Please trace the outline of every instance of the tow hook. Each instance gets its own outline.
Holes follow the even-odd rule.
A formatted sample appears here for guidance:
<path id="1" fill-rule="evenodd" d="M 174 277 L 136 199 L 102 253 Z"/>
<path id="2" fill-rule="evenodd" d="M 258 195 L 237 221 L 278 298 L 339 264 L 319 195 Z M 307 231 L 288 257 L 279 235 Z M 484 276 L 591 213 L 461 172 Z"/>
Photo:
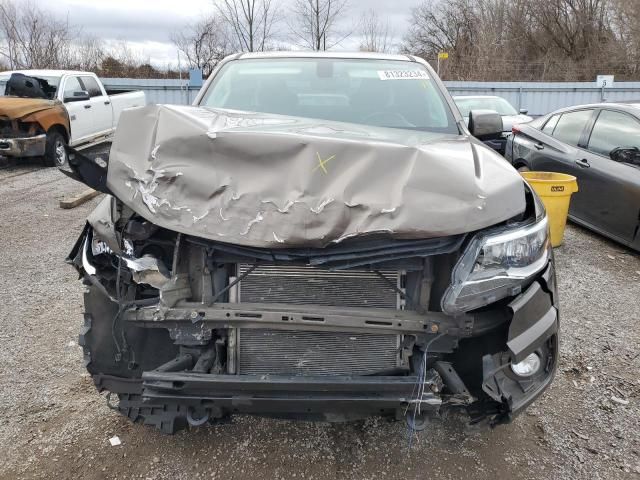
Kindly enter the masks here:
<path id="1" fill-rule="evenodd" d="M 414 431 L 421 431 L 425 429 L 429 422 L 429 417 L 438 411 L 442 404 L 442 399 L 430 393 L 424 393 L 422 400 L 414 400 L 410 402 L 405 414 L 405 420 L 410 429 Z"/>
<path id="2" fill-rule="evenodd" d="M 199 412 L 195 407 L 191 407 L 187 409 L 187 414 L 186 418 L 190 426 L 194 427 L 198 427 L 204 425 L 208 421 L 210 416 L 208 411 L 204 409 L 204 412 Z"/>

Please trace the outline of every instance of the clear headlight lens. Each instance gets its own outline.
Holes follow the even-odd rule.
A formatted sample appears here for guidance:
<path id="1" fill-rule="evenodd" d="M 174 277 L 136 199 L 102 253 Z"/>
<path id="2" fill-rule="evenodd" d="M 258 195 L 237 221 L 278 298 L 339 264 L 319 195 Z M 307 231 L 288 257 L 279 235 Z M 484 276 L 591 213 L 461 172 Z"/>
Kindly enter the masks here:
<path id="1" fill-rule="evenodd" d="M 484 306 L 506 297 L 520 293 L 522 286 L 529 278 L 543 269 L 549 260 L 551 249 L 548 231 L 547 217 L 545 216 L 536 223 L 515 229 L 509 229 L 479 234 L 471 242 L 455 267 L 452 276 L 452 283 L 444 295 L 442 302 L 443 311 L 450 314 L 458 314 Z"/>

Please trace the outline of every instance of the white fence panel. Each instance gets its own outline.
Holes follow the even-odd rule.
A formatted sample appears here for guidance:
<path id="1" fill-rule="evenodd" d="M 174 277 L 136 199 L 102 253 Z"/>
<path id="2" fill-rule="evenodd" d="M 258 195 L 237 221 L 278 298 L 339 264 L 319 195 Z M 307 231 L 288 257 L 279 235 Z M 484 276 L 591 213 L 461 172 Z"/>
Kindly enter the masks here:
<path id="1" fill-rule="evenodd" d="M 612 88 L 598 88 L 595 82 L 470 82 L 446 81 L 445 84 L 452 95 L 497 95 L 505 98 L 518 109 L 525 108 L 534 116 L 542 115 L 563 107 L 605 101 L 640 101 L 640 82 L 616 82 Z M 188 80 L 162 79 L 139 79 L 103 78 L 103 82 L 107 87 L 144 90 L 148 103 L 179 104 L 192 104 L 200 87 L 188 86 Z"/>
<path id="2" fill-rule="evenodd" d="M 141 90 L 145 92 L 148 103 L 163 104 L 191 104 L 200 88 L 194 87 L 188 85 L 188 80 L 170 79 L 138 79 L 116 78 L 103 78 L 102 80 L 106 88 Z"/>
<path id="3" fill-rule="evenodd" d="M 528 109 L 531 115 L 542 115 L 558 109 L 569 106 L 592 103 L 620 101 L 640 100 L 640 82 L 616 82 L 612 88 L 598 88 L 595 82 L 462 82 L 446 81 L 445 84 L 452 95 L 495 95 L 503 97 L 509 101 L 518 109 L 523 108 Z"/>

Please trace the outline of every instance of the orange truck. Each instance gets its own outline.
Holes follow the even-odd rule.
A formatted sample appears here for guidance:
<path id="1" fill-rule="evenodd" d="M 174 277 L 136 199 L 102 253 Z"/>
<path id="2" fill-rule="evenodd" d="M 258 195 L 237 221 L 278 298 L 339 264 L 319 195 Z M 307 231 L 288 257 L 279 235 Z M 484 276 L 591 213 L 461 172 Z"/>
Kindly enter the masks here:
<path id="1" fill-rule="evenodd" d="M 145 94 L 141 91 L 108 91 L 94 73 L 58 70 L 26 70 L 0 73 L 0 155 L 17 158 L 32 157 L 42 157 L 47 166 L 64 166 L 67 162 L 66 145 L 76 147 L 110 137 L 114 130 L 123 109 L 146 105 Z"/>

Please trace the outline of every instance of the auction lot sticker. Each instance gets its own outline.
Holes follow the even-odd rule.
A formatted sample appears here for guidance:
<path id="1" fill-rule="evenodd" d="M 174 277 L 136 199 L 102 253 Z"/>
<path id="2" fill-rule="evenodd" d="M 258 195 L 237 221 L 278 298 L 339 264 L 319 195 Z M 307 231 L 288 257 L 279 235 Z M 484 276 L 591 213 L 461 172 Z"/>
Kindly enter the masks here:
<path id="1" fill-rule="evenodd" d="M 429 80 L 429 76 L 427 72 L 423 70 L 381 70 L 377 72 L 381 80 Z"/>

